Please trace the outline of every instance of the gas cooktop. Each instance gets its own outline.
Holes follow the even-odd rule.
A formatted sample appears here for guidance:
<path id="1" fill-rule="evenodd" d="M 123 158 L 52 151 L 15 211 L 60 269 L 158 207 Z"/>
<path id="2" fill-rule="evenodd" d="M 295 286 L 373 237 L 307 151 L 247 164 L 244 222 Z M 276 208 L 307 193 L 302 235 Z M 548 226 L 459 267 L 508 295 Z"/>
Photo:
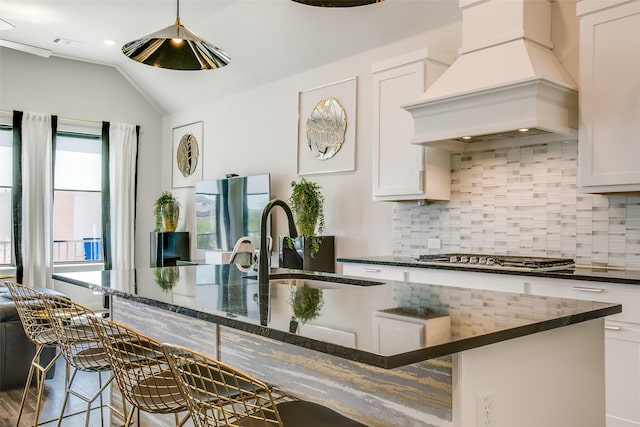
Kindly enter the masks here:
<path id="1" fill-rule="evenodd" d="M 447 265 L 459 267 L 478 268 L 511 270 L 528 271 L 546 271 L 569 270 L 575 268 L 575 263 L 574 259 L 558 258 L 532 257 L 501 255 L 490 255 L 468 254 L 452 253 L 454 254 L 420 255 L 416 261 L 431 265 Z"/>

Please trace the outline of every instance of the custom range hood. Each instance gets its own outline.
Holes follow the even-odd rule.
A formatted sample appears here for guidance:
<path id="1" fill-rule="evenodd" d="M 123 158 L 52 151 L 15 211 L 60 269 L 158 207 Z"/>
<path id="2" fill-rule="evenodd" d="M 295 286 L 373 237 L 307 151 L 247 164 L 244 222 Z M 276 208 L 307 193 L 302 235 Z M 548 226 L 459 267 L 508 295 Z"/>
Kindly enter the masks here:
<path id="1" fill-rule="evenodd" d="M 577 139 L 578 117 L 578 95 L 577 86 L 552 51 L 551 32 L 551 2 L 547 0 L 458 0 L 462 12 L 463 42 L 457 59 L 428 89 L 420 99 L 402 107 L 410 112 L 414 120 L 414 136 L 410 143 L 432 146 L 456 152 Z"/>

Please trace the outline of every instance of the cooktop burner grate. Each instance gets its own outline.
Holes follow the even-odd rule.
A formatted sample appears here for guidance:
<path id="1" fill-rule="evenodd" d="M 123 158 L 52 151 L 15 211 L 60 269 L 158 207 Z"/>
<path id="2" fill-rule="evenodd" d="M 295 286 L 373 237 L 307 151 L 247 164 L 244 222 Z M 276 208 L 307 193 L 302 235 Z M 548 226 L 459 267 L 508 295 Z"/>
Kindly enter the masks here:
<path id="1" fill-rule="evenodd" d="M 530 257 L 518 256 L 469 254 L 453 253 L 452 254 L 420 255 L 416 261 L 428 264 L 441 265 L 448 265 L 475 268 L 486 268 L 512 270 L 542 271 L 565 270 L 575 268 L 575 263 L 574 259 L 560 258 Z"/>

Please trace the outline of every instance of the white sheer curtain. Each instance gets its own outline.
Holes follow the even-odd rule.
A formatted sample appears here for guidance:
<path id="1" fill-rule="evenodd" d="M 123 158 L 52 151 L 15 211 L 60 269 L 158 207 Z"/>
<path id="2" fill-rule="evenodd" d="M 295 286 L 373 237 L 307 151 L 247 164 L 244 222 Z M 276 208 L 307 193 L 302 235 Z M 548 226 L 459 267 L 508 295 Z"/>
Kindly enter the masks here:
<path id="1" fill-rule="evenodd" d="M 22 123 L 22 195 L 22 234 L 23 284 L 40 287 L 51 287 L 52 259 L 52 172 L 52 138 L 51 115 L 24 112 Z"/>
<path id="2" fill-rule="evenodd" d="M 136 126 L 131 124 L 111 123 L 109 129 L 109 163 L 111 238 L 112 270 L 134 269 L 135 227 L 135 190 L 137 142 Z"/>

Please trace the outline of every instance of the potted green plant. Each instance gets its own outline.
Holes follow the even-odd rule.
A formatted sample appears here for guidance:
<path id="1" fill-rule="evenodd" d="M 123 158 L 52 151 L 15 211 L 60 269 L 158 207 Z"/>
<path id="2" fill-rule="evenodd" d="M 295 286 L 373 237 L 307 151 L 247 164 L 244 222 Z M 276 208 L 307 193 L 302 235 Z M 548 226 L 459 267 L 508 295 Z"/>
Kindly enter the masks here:
<path id="1" fill-rule="evenodd" d="M 154 232 L 159 232 L 163 231 L 168 232 L 173 232 L 176 230 L 179 217 L 180 205 L 178 201 L 172 193 L 168 191 L 164 191 L 154 204 L 155 228 Z"/>
<path id="2" fill-rule="evenodd" d="M 324 212 L 324 197 L 321 192 L 321 186 L 314 182 L 308 181 L 304 178 L 301 178 L 300 182 L 291 181 L 291 194 L 289 201 L 296 220 L 296 224 L 299 235 L 309 239 L 310 243 L 310 254 L 313 258 L 318 251 L 322 240 L 319 236 L 324 232 L 325 223 Z"/>

